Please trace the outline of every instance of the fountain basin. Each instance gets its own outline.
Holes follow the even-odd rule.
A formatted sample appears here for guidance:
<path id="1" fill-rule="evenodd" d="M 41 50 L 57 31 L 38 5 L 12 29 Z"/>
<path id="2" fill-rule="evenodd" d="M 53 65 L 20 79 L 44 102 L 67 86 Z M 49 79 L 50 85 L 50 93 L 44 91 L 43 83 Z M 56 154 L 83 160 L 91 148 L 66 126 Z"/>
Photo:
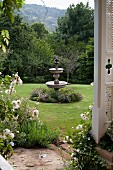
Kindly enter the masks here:
<path id="1" fill-rule="evenodd" d="M 50 68 L 49 71 L 54 74 L 58 74 L 63 72 L 63 68 Z"/>
<path id="2" fill-rule="evenodd" d="M 63 81 L 59 81 L 59 84 L 55 84 L 54 81 L 48 81 L 50 82 L 46 82 L 46 85 L 50 88 L 59 89 L 65 87 L 67 84 L 67 82 Z"/>

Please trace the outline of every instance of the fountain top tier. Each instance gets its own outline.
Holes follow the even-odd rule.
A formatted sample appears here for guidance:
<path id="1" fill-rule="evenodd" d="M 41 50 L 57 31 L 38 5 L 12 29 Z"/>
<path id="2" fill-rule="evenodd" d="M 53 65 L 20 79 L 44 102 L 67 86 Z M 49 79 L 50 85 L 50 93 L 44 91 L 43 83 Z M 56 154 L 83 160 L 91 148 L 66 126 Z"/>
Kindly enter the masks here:
<path id="1" fill-rule="evenodd" d="M 55 64 L 55 68 L 50 68 L 49 71 L 54 75 L 52 76 L 56 79 L 53 81 L 46 82 L 46 85 L 50 88 L 55 88 L 53 89 L 57 90 L 66 86 L 67 84 L 67 82 L 63 81 L 59 81 L 58 79 L 60 75 L 60 73 L 64 72 L 63 71 L 63 68 L 58 68 L 58 65 L 59 61 L 57 55 L 54 60 Z"/>

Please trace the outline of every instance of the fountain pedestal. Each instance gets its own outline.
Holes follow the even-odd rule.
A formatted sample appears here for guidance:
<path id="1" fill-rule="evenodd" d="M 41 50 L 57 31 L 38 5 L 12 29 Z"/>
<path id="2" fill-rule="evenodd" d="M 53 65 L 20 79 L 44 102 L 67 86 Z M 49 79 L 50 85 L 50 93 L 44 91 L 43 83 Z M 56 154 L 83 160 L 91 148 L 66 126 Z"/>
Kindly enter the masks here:
<path id="1" fill-rule="evenodd" d="M 46 85 L 50 88 L 54 88 L 55 90 L 59 90 L 61 88 L 65 87 L 67 84 L 67 82 L 63 81 L 59 81 L 58 79 L 60 75 L 60 73 L 64 72 L 63 71 L 63 68 L 58 68 L 58 61 L 59 61 L 57 57 L 55 59 L 55 66 L 56 64 L 55 68 L 50 68 L 49 71 L 54 75 L 52 76 L 56 79 L 53 81 L 46 82 Z"/>

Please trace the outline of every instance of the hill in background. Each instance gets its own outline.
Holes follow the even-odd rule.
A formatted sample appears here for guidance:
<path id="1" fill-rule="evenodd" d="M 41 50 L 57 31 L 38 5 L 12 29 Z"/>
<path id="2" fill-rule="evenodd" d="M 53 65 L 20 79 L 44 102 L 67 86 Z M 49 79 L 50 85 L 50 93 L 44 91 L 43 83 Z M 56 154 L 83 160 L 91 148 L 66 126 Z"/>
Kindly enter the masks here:
<path id="1" fill-rule="evenodd" d="M 28 22 L 30 24 L 37 22 L 39 22 L 44 23 L 45 27 L 51 32 L 53 32 L 55 29 L 57 25 L 57 19 L 60 17 L 64 16 L 66 11 L 67 10 L 62 10 L 60 9 L 47 7 L 39 5 L 33 4 L 25 4 L 20 11 L 20 15 L 23 17 L 23 21 Z"/>

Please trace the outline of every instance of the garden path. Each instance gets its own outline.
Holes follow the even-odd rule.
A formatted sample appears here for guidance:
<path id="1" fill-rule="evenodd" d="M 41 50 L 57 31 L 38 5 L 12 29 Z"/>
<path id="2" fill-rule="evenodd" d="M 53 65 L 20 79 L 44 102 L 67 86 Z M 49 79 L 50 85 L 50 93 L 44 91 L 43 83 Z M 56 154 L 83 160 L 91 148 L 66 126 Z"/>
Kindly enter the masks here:
<path id="1" fill-rule="evenodd" d="M 61 149 L 60 149 L 54 145 L 50 145 L 50 148 L 40 148 L 30 149 L 20 148 L 14 149 L 14 153 L 10 159 L 8 161 L 12 166 L 15 170 L 56 170 L 61 169 L 66 166 L 71 158 L 69 154 L 65 151 Z"/>

